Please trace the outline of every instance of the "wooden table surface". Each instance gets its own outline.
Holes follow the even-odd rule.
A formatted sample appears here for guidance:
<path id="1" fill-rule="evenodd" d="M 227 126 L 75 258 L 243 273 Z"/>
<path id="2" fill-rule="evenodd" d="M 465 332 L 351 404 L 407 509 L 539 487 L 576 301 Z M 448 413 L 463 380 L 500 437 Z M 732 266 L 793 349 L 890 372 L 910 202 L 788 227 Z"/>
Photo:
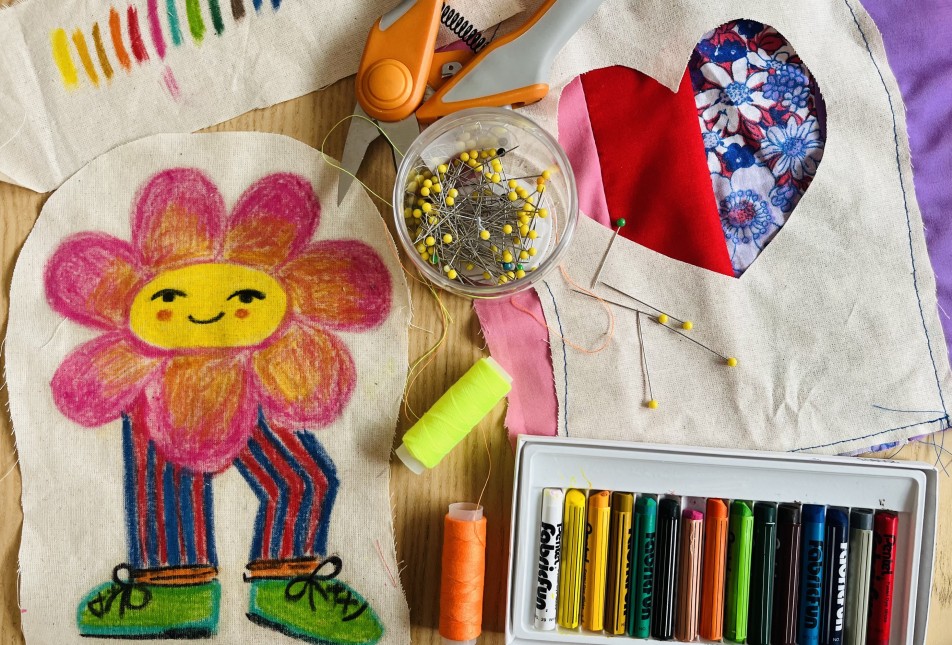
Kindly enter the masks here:
<path id="1" fill-rule="evenodd" d="M 391 468 L 397 553 L 403 564 L 400 575 L 409 602 L 413 643 L 440 643 L 438 632 L 440 549 L 442 542 L 442 519 L 450 502 L 477 500 L 491 466 L 492 472 L 482 500 L 489 521 L 483 643 L 503 643 L 509 518 L 511 505 L 513 452 L 503 427 L 504 405 L 500 405 L 439 467 L 417 478 L 395 460 Z M 267 109 L 254 111 L 213 128 L 208 131 L 261 131 L 288 135 L 317 148 L 334 124 L 351 112 L 354 104 L 352 79 L 345 79 L 323 90 Z M 0 645 L 22 644 L 17 597 L 17 556 L 22 518 L 19 502 L 21 483 L 9 416 L 0 413 Z M 470 301 L 444 293 L 443 300 L 452 317 L 447 343 L 411 390 L 409 400 L 414 410 L 425 410 L 487 350 Z M 0 334 L 5 337 L 11 272 L 19 252 L 47 196 L 0 183 Z M 928 643 L 952 643 L 952 520 L 952 478 L 942 475 L 940 496 L 944 510 L 940 512 L 935 581 Z M 410 332 L 410 360 L 422 354 L 439 335 L 440 317 L 431 295 L 417 283 L 410 283 L 415 315 Z M 389 152 L 381 138 L 372 147 L 360 176 L 374 191 L 387 196 L 394 174 Z M 905 447 L 896 457 L 935 463 L 941 451 L 930 443 Z M 346 126 L 333 131 L 326 144 L 327 154 L 341 158 Z M 402 416 L 395 442 L 411 424 Z M 7 388 L 0 389 L 0 409 L 7 409 Z M 378 204 L 383 217 L 389 221 L 389 205 Z"/>

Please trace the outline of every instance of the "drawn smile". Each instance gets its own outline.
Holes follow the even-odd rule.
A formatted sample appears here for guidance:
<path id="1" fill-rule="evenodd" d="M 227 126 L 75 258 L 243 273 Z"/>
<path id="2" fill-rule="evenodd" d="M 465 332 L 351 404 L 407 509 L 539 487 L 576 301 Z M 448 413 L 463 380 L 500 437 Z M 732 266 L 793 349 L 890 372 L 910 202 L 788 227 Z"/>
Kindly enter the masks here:
<path id="1" fill-rule="evenodd" d="M 225 312 L 223 311 L 217 315 L 209 319 L 204 320 L 195 318 L 191 315 L 188 316 L 188 320 L 193 323 L 198 324 L 209 324 L 214 323 L 220 320 L 225 316 Z"/>

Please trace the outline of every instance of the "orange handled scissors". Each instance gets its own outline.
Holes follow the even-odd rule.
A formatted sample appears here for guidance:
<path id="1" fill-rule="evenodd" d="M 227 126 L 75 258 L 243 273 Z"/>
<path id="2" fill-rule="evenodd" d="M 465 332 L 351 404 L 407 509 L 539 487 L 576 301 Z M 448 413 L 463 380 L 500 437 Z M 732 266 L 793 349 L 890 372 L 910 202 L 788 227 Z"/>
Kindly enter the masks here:
<path id="1" fill-rule="evenodd" d="M 548 92 L 548 75 L 554 58 L 578 29 L 598 8 L 604 0 L 545 0 L 533 16 L 517 30 L 481 47 L 485 41 L 440 0 L 403 0 L 400 4 L 377 20 L 370 31 L 356 78 L 356 106 L 345 144 L 342 161 L 345 172 L 339 179 L 338 202 L 343 200 L 371 142 L 383 131 L 394 145 L 396 154 L 402 155 L 420 132 L 419 123 L 428 124 L 452 112 L 474 107 L 517 107 L 536 102 Z M 460 50 L 435 53 L 435 45 L 442 18 L 464 28 L 456 32 L 471 35 L 467 41 L 479 51 Z"/>

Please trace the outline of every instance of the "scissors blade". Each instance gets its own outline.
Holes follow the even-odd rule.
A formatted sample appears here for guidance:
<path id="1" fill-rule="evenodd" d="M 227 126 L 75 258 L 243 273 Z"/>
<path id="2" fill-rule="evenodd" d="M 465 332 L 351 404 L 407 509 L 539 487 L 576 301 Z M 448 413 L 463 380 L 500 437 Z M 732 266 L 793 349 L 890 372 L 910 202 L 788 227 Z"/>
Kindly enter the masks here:
<path id="1" fill-rule="evenodd" d="M 379 126 L 384 131 L 391 142 L 394 149 L 393 153 L 394 165 L 398 168 L 404 156 L 413 142 L 420 134 L 419 124 L 414 113 L 398 122 L 380 122 Z"/>
<path id="2" fill-rule="evenodd" d="M 349 127 L 342 156 L 341 165 L 344 170 L 339 177 L 337 203 L 341 204 L 355 178 L 356 174 L 360 167 L 369 145 L 380 135 L 376 125 L 359 105 L 355 106 L 354 114 Z"/>

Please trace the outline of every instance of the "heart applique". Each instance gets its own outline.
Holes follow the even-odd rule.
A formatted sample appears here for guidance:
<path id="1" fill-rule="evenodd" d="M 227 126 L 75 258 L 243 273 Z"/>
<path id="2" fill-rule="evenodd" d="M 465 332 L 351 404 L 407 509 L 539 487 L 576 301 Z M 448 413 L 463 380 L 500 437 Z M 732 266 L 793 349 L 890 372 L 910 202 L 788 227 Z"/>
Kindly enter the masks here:
<path id="1" fill-rule="evenodd" d="M 811 73 L 785 38 L 771 27 L 749 20 L 734 20 L 705 34 L 695 49 L 676 93 L 639 71 L 618 66 L 589 71 L 564 88 L 559 108 L 559 138 L 576 170 L 582 212 L 606 225 L 626 220 L 619 234 L 665 255 L 722 274 L 740 277 L 780 230 L 813 180 L 823 153 L 826 131 L 822 98 Z"/>

